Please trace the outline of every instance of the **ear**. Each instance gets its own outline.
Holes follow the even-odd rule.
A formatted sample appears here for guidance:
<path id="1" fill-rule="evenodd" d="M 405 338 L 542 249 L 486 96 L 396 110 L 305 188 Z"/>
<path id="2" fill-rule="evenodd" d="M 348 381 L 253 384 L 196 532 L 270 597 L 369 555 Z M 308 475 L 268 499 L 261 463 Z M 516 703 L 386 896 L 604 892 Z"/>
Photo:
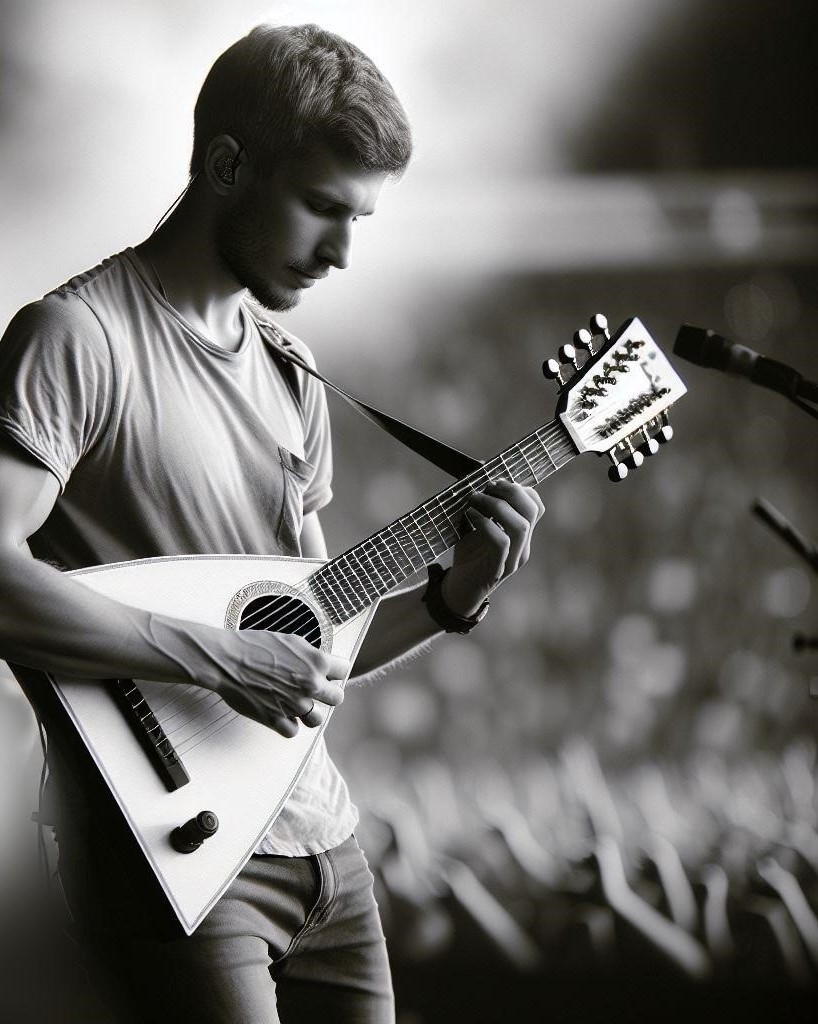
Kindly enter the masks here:
<path id="1" fill-rule="evenodd" d="M 243 147 L 232 135 L 222 134 L 214 138 L 209 144 L 206 151 L 203 170 L 206 178 L 212 189 L 220 196 L 229 196 L 233 192 L 238 179 L 239 169 L 242 163 L 241 158 Z"/>

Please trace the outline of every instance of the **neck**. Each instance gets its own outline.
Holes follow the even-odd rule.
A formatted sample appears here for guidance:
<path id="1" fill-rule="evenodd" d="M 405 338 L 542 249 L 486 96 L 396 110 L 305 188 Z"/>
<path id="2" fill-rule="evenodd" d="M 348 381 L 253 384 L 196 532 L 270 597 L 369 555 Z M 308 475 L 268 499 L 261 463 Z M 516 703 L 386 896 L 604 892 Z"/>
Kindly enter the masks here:
<path id="1" fill-rule="evenodd" d="M 230 349 L 237 348 L 242 338 L 241 301 L 245 292 L 220 261 L 215 242 L 215 226 L 212 213 L 205 205 L 194 182 L 175 210 L 161 227 L 135 248 L 140 257 L 154 272 L 168 301 L 185 321 L 214 343 Z"/>
<path id="2" fill-rule="evenodd" d="M 527 485 L 537 485 L 572 460 L 579 453 L 561 423 L 554 420 L 530 434 L 463 478 L 378 532 L 324 565 L 309 577 L 309 588 L 335 625 L 346 622 L 453 546 L 471 528 L 463 517 L 471 491 L 482 491 L 493 481 L 503 478 Z"/>

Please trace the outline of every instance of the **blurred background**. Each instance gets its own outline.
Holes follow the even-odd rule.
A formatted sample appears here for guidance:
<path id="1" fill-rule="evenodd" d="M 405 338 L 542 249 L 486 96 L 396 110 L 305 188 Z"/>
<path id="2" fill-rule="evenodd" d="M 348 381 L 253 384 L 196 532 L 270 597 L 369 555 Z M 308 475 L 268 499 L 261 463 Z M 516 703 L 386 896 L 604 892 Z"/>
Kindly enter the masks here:
<path id="1" fill-rule="evenodd" d="M 818 949 L 818 854 L 816 776 L 818 654 L 792 652 L 793 633 L 818 634 L 816 584 L 808 566 L 749 513 L 763 495 L 813 541 L 818 541 L 817 424 L 779 395 L 676 361 L 690 391 L 674 412 L 675 439 L 625 483 L 610 485 L 603 461 L 585 455 L 542 487 L 547 509 L 529 565 L 493 599 L 490 617 L 468 638 L 448 638 L 388 678 L 350 694 L 327 735 L 363 815 L 359 834 L 376 875 L 395 976 L 400 1022 L 607 1019 L 736 1010 L 746 1019 L 796 1020 L 814 1010 Z M 281 321 L 309 342 L 323 371 L 353 392 L 482 458 L 553 418 L 556 393 L 539 368 L 596 311 L 616 325 L 637 314 L 667 352 L 683 319 L 709 327 L 817 378 L 818 176 L 816 41 L 812 3 L 687 0 L 523 0 L 227 2 L 5 0 L 0 17 L 0 185 L 4 199 L 0 317 L 5 326 L 20 305 L 146 235 L 186 182 L 193 102 L 208 67 L 223 49 L 257 22 L 318 22 L 361 45 L 392 80 L 413 121 L 417 155 L 404 180 L 385 189 L 376 217 L 361 224 L 351 269 L 331 278 Z M 107 1020 L 58 938 L 49 939 L 20 879 L 35 877 L 38 838 L 31 822 L 41 761 L 34 722 L 11 677 L 0 673 L 0 851 L 3 965 L 17 1020 Z M 332 552 L 338 553 L 446 485 L 447 480 L 331 398 L 336 454 L 335 501 L 322 516 Z"/>

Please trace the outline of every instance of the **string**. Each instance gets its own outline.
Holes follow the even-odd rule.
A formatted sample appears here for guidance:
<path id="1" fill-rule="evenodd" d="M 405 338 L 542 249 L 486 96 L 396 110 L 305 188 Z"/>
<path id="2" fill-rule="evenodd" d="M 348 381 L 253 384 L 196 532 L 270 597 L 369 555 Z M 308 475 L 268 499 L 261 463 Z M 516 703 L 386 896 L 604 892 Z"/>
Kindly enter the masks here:
<path id="1" fill-rule="evenodd" d="M 392 527 L 369 538 L 357 547 L 343 554 L 310 579 L 311 584 L 317 584 L 321 594 L 333 602 L 333 597 L 346 603 L 354 613 L 360 610 L 361 595 L 355 590 L 354 585 L 338 579 L 337 573 L 346 564 L 362 587 L 367 597 L 376 597 L 421 568 L 440 551 L 440 546 L 426 537 L 425 519 L 437 532 L 444 550 L 456 542 L 462 532 L 453 525 L 448 509 L 462 511 L 466 506 L 463 496 L 472 487 L 459 487 L 447 498 L 439 497 L 409 513 L 397 523 L 418 554 L 418 565 L 410 555 Z M 366 568 L 362 563 L 363 557 L 371 564 L 381 587 L 370 581 L 367 589 Z M 428 550 L 428 555 L 422 552 L 415 539 L 419 534 Z M 443 516 L 430 511 L 429 507 L 436 500 Z M 365 578 L 361 581 L 360 574 L 355 568 L 355 563 L 364 570 Z M 384 572 L 392 579 L 384 586 Z M 401 556 L 409 565 L 408 571 L 401 561 Z M 446 535 L 447 524 L 451 535 Z M 395 570 L 401 575 L 396 579 Z"/>
<path id="2" fill-rule="evenodd" d="M 375 598 L 397 583 L 391 567 L 383 560 L 388 557 L 404 578 L 423 567 L 429 559 L 419 548 L 412 531 L 413 525 L 423 539 L 432 556 L 437 554 L 435 547 L 426 537 L 419 517 L 423 516 L 431 523 L 447 548 L 461 536 L 449 513 L 457 514 L 466 508 L 465 496 L 476 489 L 482 489 L 492 481 L 494 472 L 504 469 L 514 475 L 505 457 L 522 457 L 536 484 L 569 461 L 576 453 L 560 425 L 554 421 L 525 438 L 496 457 L 468 474 L 458 482 L 327 564 L 310 577 L 310 585 L 319 589 L 318 597 L 324 597 L 335 614 L 346 615 L 345 610 L 332 607 L 336 599 L 345 600 L 354 614 L 361 610 L 361 595 L 344 579 L 338 580 L 335 575 L 345 562 L 357 579 L 352 558 L 361 566 L 360 555 L 365 556 L 373 566 L 376 575 L 383 584 L 382 570 L 386 570 L 394 580 L 383 592 L 370 582 Z M 393 530 L 394 526 L 400 527 L 417 552 L 421 565 L 416 565 Z M 410 565 L 412 571 L 407 573 L 385 535 L 387 530 L 397 544 L 399 551 Z M 563 441 L 562 450 L 556 453 L 561 462 L 558 466 L 547 445 L 560 437 Z M 540 468 L 552 467 L 541 479 L 528 458 L 529 453 Z M 433 502 L 438 504 L 442 516 L 429 510 Z M 366 581 L 357 580 L 368 599 Z M 453 535 L 450 541 L 444 533 L 447 524 Z M 372 551 L 379 561 L 376 566 Z M 541 458 L 544 453 L 547 461 Z"/>

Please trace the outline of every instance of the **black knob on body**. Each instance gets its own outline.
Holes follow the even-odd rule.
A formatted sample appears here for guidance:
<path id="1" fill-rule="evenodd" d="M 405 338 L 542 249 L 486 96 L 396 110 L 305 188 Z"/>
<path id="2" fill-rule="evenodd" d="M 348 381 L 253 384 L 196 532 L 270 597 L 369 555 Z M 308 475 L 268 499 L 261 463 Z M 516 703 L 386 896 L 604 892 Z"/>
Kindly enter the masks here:
<path id="1" fill-rule="evenodd" d="M 211 811 L 204 810 L 181 826 L 176 827 L 171 833 L 170 840 L 174 849 L 181 853 L 191 853 L 200 847 L 205 840 L 213 835 L 218 830 L 219 824 L 216 814 Z"/>

